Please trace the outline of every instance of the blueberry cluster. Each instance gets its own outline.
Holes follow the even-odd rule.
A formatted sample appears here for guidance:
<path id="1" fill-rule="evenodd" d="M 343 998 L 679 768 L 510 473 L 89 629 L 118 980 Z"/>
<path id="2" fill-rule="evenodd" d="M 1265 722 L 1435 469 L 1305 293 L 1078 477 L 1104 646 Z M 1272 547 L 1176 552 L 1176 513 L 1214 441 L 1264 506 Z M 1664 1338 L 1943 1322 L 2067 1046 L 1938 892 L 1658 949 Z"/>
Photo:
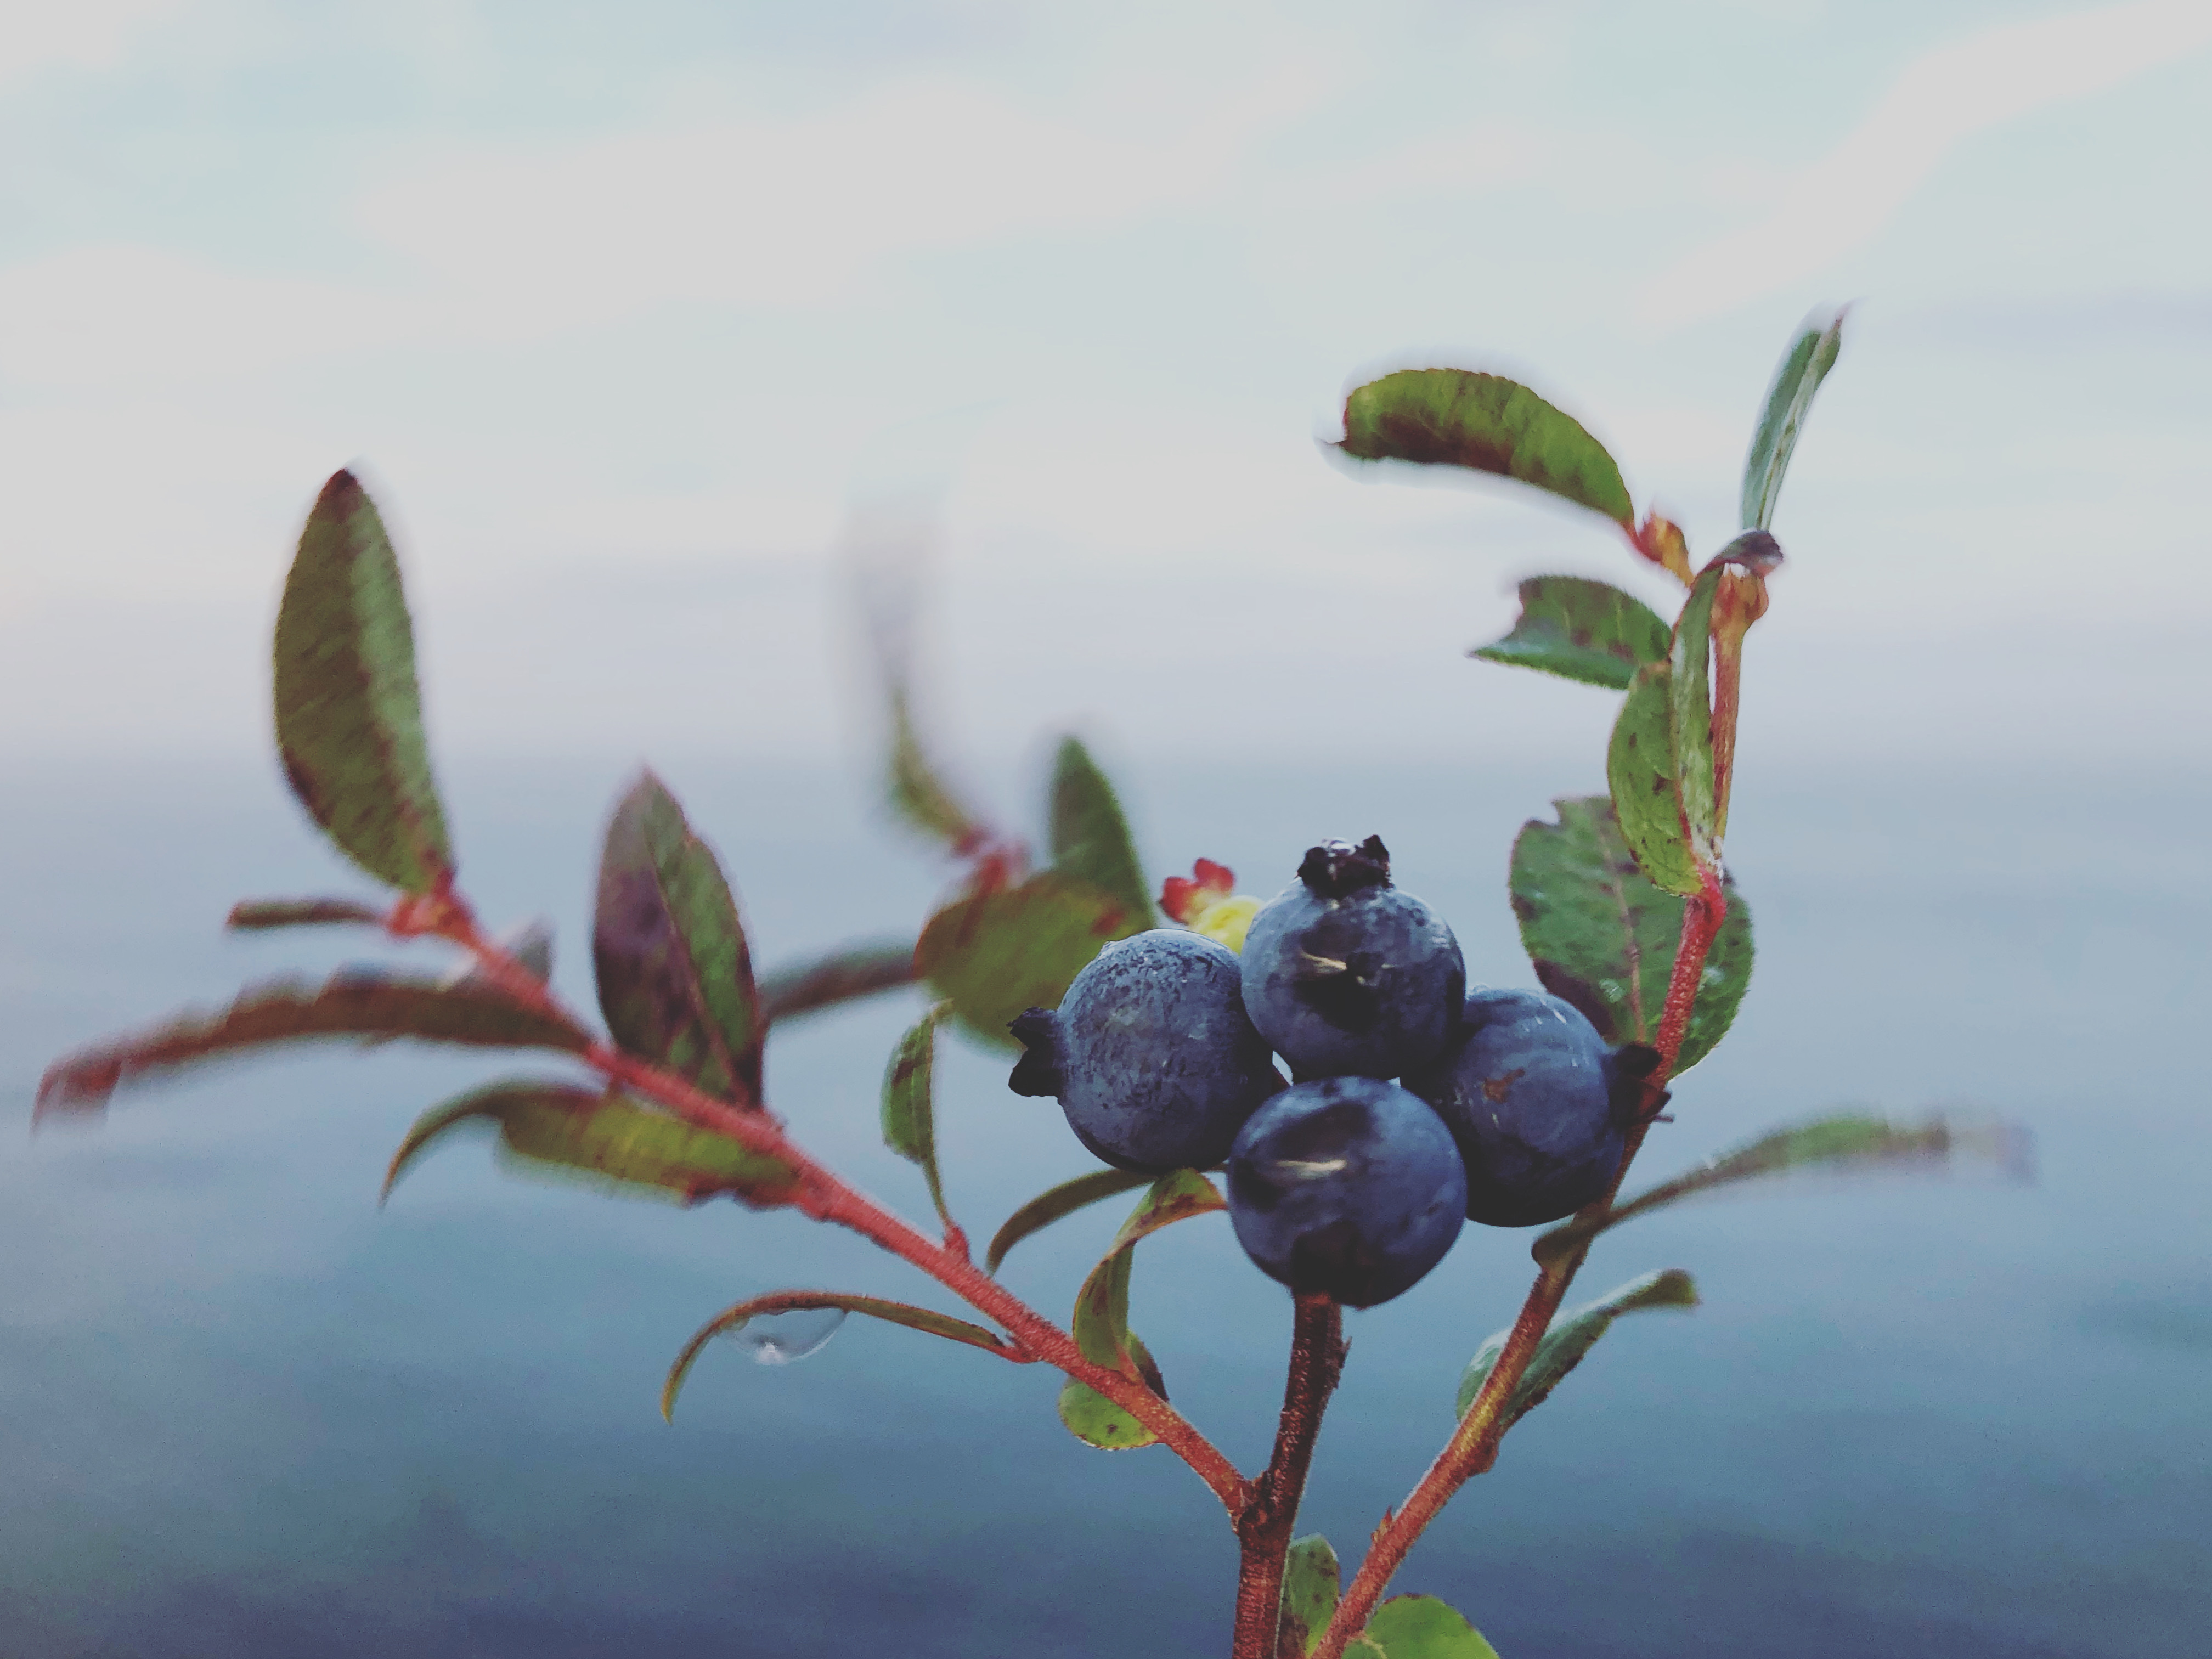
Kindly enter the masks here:
<path id="1" fill-rule="evenodd" d="M 1230 1206 L 1238 1242 L 1262 1271 L 1293 1289 L 1362 1308 L 1392 1299 L 1419 1280 L 1450 1249 L 1463 1219 L 1513 1227 L 1560 1218 L 1601 1195 L 1613 1176 L 1658 1054 L 1642 1044 L 1608 1048 L 1580 1011 L 1541 992 L 1466 988 L 1462 953 L 1449 926 L 1422 901 L 1392 886 L 1387 848 L 1373 836 L 1357 846 L 1335 840 L 1310 849 L 1291 885 L 1250 917 L 1240 956 L 1201 932 L 1163 928 L 1111 944 L 1073 981 L 1057 1012 L 1030 1008 L 1011 1025 L 1026 1049 L 1009 1080 L 1016 1093 L 1057 1097 L 1077 1138 L 1109 1164 L 1141 1172 L 1228 1164 Z M 1273 1061 L 1279 1054 L 1297 1081 L 1286 1084 Z"/>

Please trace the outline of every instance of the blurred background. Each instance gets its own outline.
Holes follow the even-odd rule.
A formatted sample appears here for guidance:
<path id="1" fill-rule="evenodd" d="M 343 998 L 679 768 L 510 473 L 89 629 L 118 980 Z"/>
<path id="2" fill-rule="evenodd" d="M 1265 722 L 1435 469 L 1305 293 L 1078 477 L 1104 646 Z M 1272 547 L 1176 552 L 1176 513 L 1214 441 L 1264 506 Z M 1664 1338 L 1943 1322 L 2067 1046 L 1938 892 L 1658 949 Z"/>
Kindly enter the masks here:
<path id="1" fill-rule="evenodd" d="M 908 1269 L 787 1217 L 633 1206 L 501 1177 L 477 1149 L 443 1153 L 377 1212 L 381 1163 L 416 1110 L 499 1066 L 416 1052 L 307 1054 L 125 1097 L 100 1127 L 27 1133 L 35 1078 L 59 1049 L 365 940 L 222 939 L 236 896 L 360 889 L 288 800 L 268 753 L 267 635 L 292 540 L 322 478 L 350 464 L 378 495 L 407 566 L 429 722 L 469 887 L 491 920 L 555 919 L 562 987 L 589 1003 L 586 892 L 606 804 L 649 758 L 723 853 L 766 963 L 847 936 L 915 927 L 952 874 L 877 803 L 877 726 L 840 538 L 856 503 L 925 502 L 936 526 L 922 635 L 924 714 L 963 777 L 1011 823 L 1033 829 L 1052 738 L 1080 731 L 1118 779 L 1154 879 L 1212 856 L 1268 893 L 1320 836 L 1382 832 L 1407 885 L 1451 915 L 1477 979 L 1527 983 L 1502 885 L 1510 836 L 1554 796 L 1598 791 L 1613 696 L 1463 659 L 1510 624 L 1514 578 L 1565 570 L 1670 597 L 1598 522 L 1529 491 L 1328 464 L 1343 390 L 1382 368 L 1441 362 L 1516 373 L 1585 422 L 1702 556 L 1730 535 L 1743 444 L 1776 356 L 1815 303 L 1858 301 L 1774 524 L 1790 556 L 1750 650 L 1731 862 L 1756 915 L 1760 964 L 1732 1039 L 1682 1085 L 1649 1176 L 1823 1107 L 1979 1103 L 2035 1130 L 2040 1179 L 1801 1185 L 1650 1218 L 1601 1245 L 1584 1285 L 1686 1267 L 1707 1305 L 1624 1323 L 1428 1535 L 1400 1582 L 1461 1605 L 1508 1656 L 2198 1654 L 2212 1511 L 2212 1105 L 2190 1039 L 2207 982 L 2204 458 L 2212 433 L 2212 14 L 2187 4 L 1152 4 L 279 5 L 272 0 L 11 0 L 0 42 L 0 1648 L 25 1656 L 603 1654 L 674 1639 L 711 1651 L 1204 1655 L 1224 1649 L 1235 1548 L 1203 1488 L 1164 1453 L 1094 1454 L 1058 1427 L 1051 1379 L 877 1327 L 781 1371 L 710 1353 L 671 1430 L 652 1410 L 661 1368 L 696 1324 L 736 1297 L 796 1284 L 927 1296 Z M 1446 1434 L 1458 1369 L 1526 1287 L 1526 1236 L 1474 1230 L 1414 1293 L 1362 1317 L 1305 1515 L 1348 1555 Z M 1206 1220 L 1146 1247 L 1135 1314 L 1182 1406 L 1249 1466 L 1273 1431 L 1287 1305 Z M 914 1007 L 895 997 L 779 1036 L 769 1089 L 808 1144 L 911 1215 L 921 1183 L 875 1143 L 879 1062 Z M 948 1184 L 973 1232 L 1088 1160 L 970 1050 L 941 1080 Z M 1113 1230 L 1111 1206 L 1023 1247 L 1011 1281 L 1057 1311 Z"/>

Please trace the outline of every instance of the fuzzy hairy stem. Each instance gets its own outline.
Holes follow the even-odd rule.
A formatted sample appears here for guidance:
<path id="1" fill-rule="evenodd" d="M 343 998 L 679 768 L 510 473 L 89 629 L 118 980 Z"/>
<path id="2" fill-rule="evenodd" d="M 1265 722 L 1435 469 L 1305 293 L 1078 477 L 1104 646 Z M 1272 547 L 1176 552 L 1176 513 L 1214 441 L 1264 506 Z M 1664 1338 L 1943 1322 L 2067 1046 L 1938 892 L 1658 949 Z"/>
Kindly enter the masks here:
<path id="1" fill-rule="evenodd" d="M 1506 1408 L 1583 1263 L 1591 1241 L 1586 1240 L 1569 1255 L 1541 1269 L 1486 1380 L 1451 1437 L 1397 1511 L 1386 1513 L 1313 1658 L 1340 1659 L 1347 1644 L 1364 1626 L 1415 1540 L 1467 1480 L 1491 1468 L 1507 1425 Z M 1705 890 L 1685 902 L 1682 929 L 1656 1045 L 1664 1059 L 1648 1085 L 1654 1099 L 1674 1066 L 1692 1012 L 1705 961 L 1726 910 L 1717 874 L 1707 872 Z M 1600 1214 L 1611 1205 L 1649 1129 L 1649 1111 L 1629 1132 L 1620 1164 L 1606 1194 L 1582 1212 Z"/>
<path id="2" fill-rule="evenodd" d="M 1285 1563 L 1324 1412 L 1340 1377 L 1347 1347 L 1341 1335 L 1341 1308 L 1331 1297 L 1300 1295 L 1295 1298 L 1293 1335 L 1283 1407 L 1273 1455 L 1267 1470 L 1251 1483 L 1251 1498 L 1236 1522 L 1240 1546 L 1240 1570 L 1231 1659 L 1276 1659 Z"/>
<path id="3" fill-rule="evenodd" d="M 740 1107 L 707 1095 L 678 1075 L 596 1042 L 582 1057 L 600 1073 L 693 1123 L 781 1160 L 799 1173 L 792 1204 L 812 1218 L 845 1226 L 915 1267 L 1001 1325 L 1027 1360 L 1042 1361 L 1104 1395 L 1149 1429 L 1204 1480 L 1235 1522 L 1249 1504 L 1251 1486 L 1202 1433 L 1144 1383 L 1086 1359 L 1070 1334 L 1032 1310 L 971 1262 L 964 1249 L 941 1244 L 848 1186 L 794 1146 L 776 1118 L 757 1107 Z M 448 893 L 433 925 L 410 915 L 393 932 L 435 933 L 469 951 L 483 973 L 518 1000 L 582 1029 L 576 1019 L 528 969 L 483 935 L 464 901 Z"/>

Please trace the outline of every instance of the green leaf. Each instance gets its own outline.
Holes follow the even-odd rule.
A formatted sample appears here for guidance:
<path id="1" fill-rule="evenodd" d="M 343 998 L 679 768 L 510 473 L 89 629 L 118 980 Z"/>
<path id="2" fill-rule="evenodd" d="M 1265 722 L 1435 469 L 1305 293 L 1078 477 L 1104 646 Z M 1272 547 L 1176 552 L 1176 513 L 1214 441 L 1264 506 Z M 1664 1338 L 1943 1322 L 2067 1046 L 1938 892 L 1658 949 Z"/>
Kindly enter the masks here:
<path id="1" fill-rule="evenodd" d="M 999 1334 L 969 1322 L 902 1303 L 870 1297 L 830 1291 L 781 1291 L 744 1300 L 723 1311 L 694 1334 L 672 1366 L 662 1391 L 661 1409 L 664 1419 L 672 1420 L 673 1407 L 691 1369 L 707 1343 L 717 1336 L 735 1333 L 755 1317 L 803 1310 L 833 1309 L 862 1315 L 968 1345 L 1018 1361 L 1022 1356 Z"/>
<path id="2" fill-rule="evenodd" d="M 1686 1272 L 1671 1269 L 1644 1274 L 1600 1298 L 1557 1316 L 1540 1340 L 1503 1415 L 1501 1432 L 1542 1402 L 1622 1314 L 1657 1308 L 1689 1308 L 1698 1304 L 1694 1283 Z M 1455 1414 L 1463 1418 L 1504 1350 L 1508 1333 L 1499 1332 L 1486 1341 L 1468 1364 L 1460 1383 Z"/>
<path id="3" fill-rule="evenodd" d="M 909 695 L 902 682 L 893 681 L 889 692 L 891 737 L 887 782 L 887 796 L 894 810 L 912 826 L 945 842 L 956 853 L 965 854 L 989 837 L 979 817 L 964 805 L 924 750 L 912 717 Z"/>
<path id="4" fill-rule="evenodd" d="M 948 1011 L 941 1006 L 929 1012 L 902 1037 L 887 1067 L 882 1090 L 881 1120 L 884 1144 L 894 1152 L 921 1167 L 933 1205 L 948 1231 L 956 1228 L 944 1197 L 934 1144 L 933 1071 L 935 1030 Z"/>
<path id="5" fill-rule="evenodd" d="M 1195 1216 L 1227 1208 L 1213 1185 L 1196 1171 L 1172 1170 L 1152 1183 L 1079 1291 L 1069 1330 L 1085 1358 L 1141 1382 L 1164 1399 L 1167 1392 L 1158 1367 L 1128 1325 L 1128 1291 L 1135 1244 L 1164 1227 Z M 1133 1416 L 1073 1378 L 1062 1391 L 1060 1405 L 1062 1421 L 1081 1439 L 1105 1449 L 1121 1449 L 1152 1443 L 1156 1437 Z"/>
<path id="6" fill-rule="evenodd" d="M 592 952 L 601 1006 L 616 1043 L 628 1053 L 678 1072 L 710 1097 L 757 1107 L 763 1023 L 759 1018 L 747 944 L 733 896 L 711 849 L 692 832 L 678 804 L 650 771 L 643 773 L 618 805 L 607 832 L 598 881 Z"/>
<path id="7" fill-rule="evenodd" d="M 1343 453 L 1356 459 L 1456 465 L 1505 476 L 1541 488 L 1633 528 L 1633 507 L 1617 465 L 1601 444 L 1579 423 L 1526 387 L 1500 376 L 1447 368 L 1397 372 L 1354 390 L 1346 404 Z"/>
<path id="8" fill-rule="evenodd" d="M 1948 1169 L 1956 1158 L 1977 1158 L 2024 1176 L 2031 1164 L 2030 1143 L 2025 1129 L 1993 1119 L 1936 1116 L 1905 1124 L 1868 1113 L 1844 1113 L 1770 1133 L 1618 1204 L 1601 1217 L 1575 1219 L 1541 1236 L 1533 1249 L 1540 1261 L 1550 1261 L 1636 1215 L 1704 1193 L 1749 1182 L 1806 1171 L 1837 1174 L 1880 1173 L 1914 1168 Z"/>
<path id="9" fill-rule="evenodd" d="M 517 1003 L 501 990 L 477 983 L 452 984 L 356 970 L 340 973 L 319 986 L 282 980 L 249 988 L 228 1007 L 212 1013 L 188 1012 L 157 1027 L 78 1051 L 54 1063 L 41 1081 L 36 1110 L 97 1109 L 105 1105 L 120 1082 L 288 1042 L 321 1037 L 406 1037 L 470 1046 L 546 1048 L 582 1054 L 591 1046 L 591 1035 L 550 1012 Z"/>
<path id="10" fill-rule="evenodd" d="M 1286 1554 L 1282 1583 L 1280 1649 L 1286 1654 L 1310 1655 L 1318 1644 L 1337 1607 L 1340 1592 L 1340 1569 L 1339 1560 L 1326 1538 L 1317 1534 L 1292 1540 Z"/>
<path id="11" fill-rule="evenodd" d="M 410 893 L 429 893 L 451 878 L 454 863 L 428 755 L 417 690 L 412 634 L 398 562 L 376 508 L 350 471 L 332 475 L 311 510 L 286 581 L 274 635 L 274 703 L 276 740 L 288 781 L 296 797 L 337 848 L 370 875 Z"/>
<path id="12" fill-rule="evenodd" d="M 1158 926 L 1148 885 L 1114 788 L 1078 739 L 1068 736 L 1059 746 L 1050 793 L 1050 851 L 1054 868 L 1113 897 L 1124 908 L 1121 937 Z"/>
<path id="13" fill-rule="evenodd" d="M 437 1142 L 465 1126 L 492 1125 L 500 1132 L 500 1154 L 530 1172 L 573 1177 L 619 1195 L 661 1199 L 690 1204 L 726 1194 L 759 1209 L 785 1203 L 798 1177 L 790 1164 L 726 1135 L 697 1127 L 624 1097 L 550 1083 L 509 1080 L 476 1089 L 420 1115 L 388 1167 L 383 1195 Z"/>
<path id="14" fill-rule="evenodd" d="M 1384 1659 L 1498 1659 L 1495 1650 L 1464 1617 L 1437 1597 L 1411 1595 L 1391 1597 L 1376 1608 L 1362 1635 L 1381 1650 Z"/>
<path id="15" fill-rule="evenodd" d="M 1744 528 L 1770 528 L 1782 482 L 1815 392 L 1838 356 L 1844 321 L 1848 307 L 1825 316 L 1817 313 L 1807 319 L 1783 358 L 1771 383 L 1747 458 L 1741 495 L 1741 523 Z"/>
<path id="16" fill-rule="evenodd" d="M 1725 553 L 1711 562 L 1695 580 L 1675 626 L 1670 649 L 1668 689 L 1677 790 L 1691 857 L 1705 870 L 1719 868 L 1718 812 L 1715 772 L 1711 670 L 1713 606 L 1723 571 Z"/>
<path id="17" fill-rule="evenodd" d="M 929 920 L 916 945 L 915 965 L 939 998 L 951 1002 L 961 1023 L 974 1035 L 1004 1050 L 1019 1047 L 1006 1030 L 1009 1023 L 1030 1006 L 1055 1008 L 1073 980 L 1123 925 L 1121 903 L 1087 883 L 1048 870 L 1015 888 L 974 892 L 945 906 Z"/>
<path id="18" fill-rule="evenodd" d="M 1150 1184 L 1154 1177 L 1148 1174 L 1109 1169 L 1096 1171 L 1059 1184 L 1024 1204 L 1005 1222 L 989 1243 L 986 1261 L 986 1271 L 994 1274 L 1014 1244 L 1067 1215 L 1113 1195 Z"/>
<path id="19" fill-rule="evenodd" d="M 1672 728 L 1673 677 L 1669 665 L 1662 661 L 1645 665 L 1636 672 L 1613 729 L 1607 754 L 1607 784 L 1621 837 L 1634 862 L 1651 882 L 1672 894 L 1688 895 L 1702 891 L 1702 878 L 1684 831 L 1682 805 Z"/>
<path id="20" fill-rule="evenodd" d="M 1527 578 L 1518 584 L 1522 611 L 1511 633 L 1496 643 L 1474 650 L 1471 655 L 1498 663 L 1528 666 L 1573 680 L 1616 690 L 1627 690 L 1639 665 L 1666 660 L 1671 635 L 1665 621 L 1638 600 L 1609 584 L 1570 576 Z"/>
<path id="21" fill-rule="evenodd" d="M 911 984 L 915 980 L 915 945 L 911 939 L 867 942 L 845 946 L 820 957 L 777 969 L 763 977 L 758 984 L 759 1014 L 763 1026 L 793 1018 L 836 1005 Z"/>
<path id="22" fill-rule="evenodd" d="M 1654 884 L 1637 866 L 1609 800 L 1592 797 L 1555 800 L 1556 824 L 1529 820 L 1515 842 L 1510 878 L 1511 900 L 1524 944 L 1544 988 L 1581 1009 L 1608 1043 L 1651 1041 L 1656 1034 L 1680 934 L 1683 900 Z M 1705 1057 L 1729 1030 L 1748 983 L 1753 960 L 1748 906 L 1731 881 L 1723 883 L 1728 910 L 1703 969 L 1698 999 L 1672 1075 L 1679 1077 Z"/>
<path id="23" fill-rule="evenodd" d="M 234 906 L 226 921 L 226 928 L 234 931 L 258 931 L 299 926 L 333 924 L 382 924 L 386 917 L 384 910 L 349 900 L 328 898 L 321 899 L 242 901 Z"/>

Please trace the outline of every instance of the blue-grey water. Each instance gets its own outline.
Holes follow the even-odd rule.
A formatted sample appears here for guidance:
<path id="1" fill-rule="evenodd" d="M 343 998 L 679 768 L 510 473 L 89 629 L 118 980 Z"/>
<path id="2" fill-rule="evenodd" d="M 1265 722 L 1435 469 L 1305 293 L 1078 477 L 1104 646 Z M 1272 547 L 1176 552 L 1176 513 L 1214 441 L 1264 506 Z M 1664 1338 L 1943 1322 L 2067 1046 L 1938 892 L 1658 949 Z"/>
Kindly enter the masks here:
<path id="1" fill-rule="evenodd" d="M 126 1094 L 98 1126 L 27 1129 L 34 1079 L 57 1051 L 258 976 L 382 951 L 370 936 L 222 937 L 234 897 L 361 889 L 319 846 L 265 766 L 7 766 L 0 853 L 0 1652 L 11 1659 L 684 1654 L 1193 1655 L 1224 1652 L 1236 1550 L 1214 1501 L 1166 1452 L 1095 1453 L 1057 1425 L 1054 1376 L 860 1320 L 801 1364 L 763 1369 L 726 1344 L 708 1352 L 670 1428 L 654 1410 L 663 1367 L 696 1324 L 732 1299 L 783 1286 L 836 1286 L 951 1304 L 905 1266 L 794 1217 L 636 1204 L 501 1174 L 480 1142 L 442 1151 L 377 1208 L 382 1163 L 415 1112 L 476 1079 L 550 1066 L 409 1049 L 304 1050 Z M 1746 768 L 1731 851 L 1758 920 L 1759 971 L 1735 1035 L 1687 1079 L 1639 1169 L 1650 1179 L 1773 1123 L 1842 1103 L 1995 1108 L 2033 1130 L 2039 1176 L 1799 1183 L 1653 1215 L 1603 1241 L 1583 1282 L 1591 1292 L 1659 1266 L 1694 1272 L 1705 1306 L 1624 1322 L 1429 1533 L 1399 1581 L 1460 1605 L 1510 1659 L 1709 1659 L 1712 1655 L 2176 1659 L 2212 1648 L 2212 1108 L 2203 1052 L 2208 894 L 2202 777 Z M 1318 835 L 1382 831 L 1406 884 L 1452 915 L 1477 979 L 1527 982 L 1502 893 L 1505 850 L 1520 820 L 1596 779 L 1458 763 L 1419 770 L 1133 774 L 1127 793 L 1155 877 L 1212 855 L 1269 891 Z M 739 883 L 761 959 L 920 919 L 945 872 L 878 820 L 846 772 L 692 762 L 663 769 Z M 1303 1518 L 1348 1555 L 1441 1443 L 1462 1364 L 1526 1288 L 1528 1235 L 1470 1228 L 1441 1268 L 1396 1304 L 1360 1316 Z M 1134 1315 L 1180 1405 L 1247 1468 L 1263 1460 L 1279 1400 L 1288 1307 L 1214 1217 L 1172 1230 L 1140 1252 Z M 621 767 L 448 766 L 468 884 L 491 921 L 556 920 L 562 987 L 589 1002 L 584 902 L 599 822 Z M 911 1216 L 927 1211 L 919 1176 L 878 1146 L 874 1091 L 911 995 L 789 1028 L 769 1048 L 771 1096 L 806 1143 Z M 1006 1092 L 1001 1060 L 966 1050 L 941 1062 L 939 1118 L 952 1201 L 979 1236 L 1036 1188 L 1089 1166 L 1049 1105 Z M 1058 1315 L 1119 1218 L 1115 1205 L 1023 1246 L 1006 1277 Z"/>

